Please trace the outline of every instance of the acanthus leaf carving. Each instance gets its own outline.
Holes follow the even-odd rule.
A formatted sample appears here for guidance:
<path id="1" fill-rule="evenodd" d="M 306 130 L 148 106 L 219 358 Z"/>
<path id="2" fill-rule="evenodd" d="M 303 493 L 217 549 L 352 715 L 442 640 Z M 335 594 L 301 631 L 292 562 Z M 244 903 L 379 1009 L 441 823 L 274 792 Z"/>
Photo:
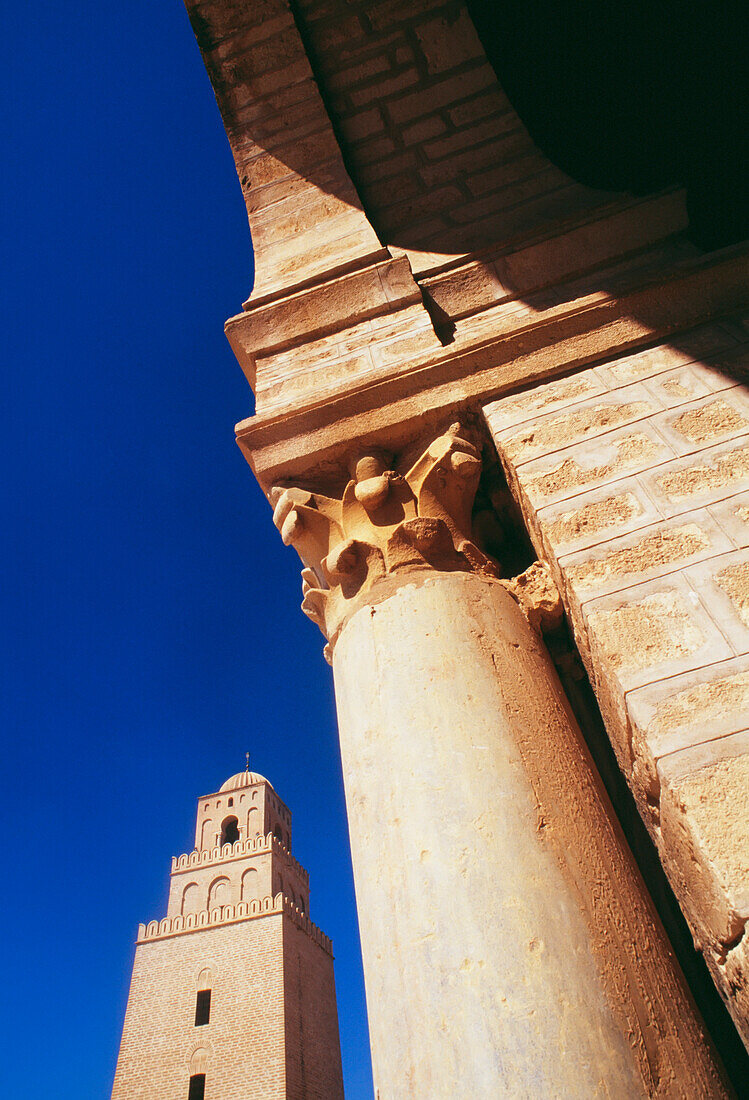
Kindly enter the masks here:
<path id="1" fill-rule="evenodd" d="M 332 645 L 348 616 L 365 602 L 378 582 L 410 570 L 467 571 L 497 578 L 499 569 L 471 540 L 471 511 L 482 468 L 480 451 L 457 423 L 430 443 L 404 473 L 392 468 L 385 452 L 368 451 L 356 456 L 350 467 L 352 475 L 340 499 L 297 488 L 275 487 L 270 495 L 276 525 L 286 545 L 294 545 L 302 560 L 303 611 L 320 626 Z"/>

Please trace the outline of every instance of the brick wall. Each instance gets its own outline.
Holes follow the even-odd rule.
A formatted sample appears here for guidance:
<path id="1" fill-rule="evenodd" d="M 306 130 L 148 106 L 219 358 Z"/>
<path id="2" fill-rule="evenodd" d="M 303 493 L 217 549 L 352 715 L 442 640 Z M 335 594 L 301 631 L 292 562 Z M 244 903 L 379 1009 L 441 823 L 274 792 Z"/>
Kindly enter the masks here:
<path id="1" fill-rule="evenodd" d="M 538 552 L 555 570 L 575 638 L 595 689 L 614 748 L 701 950 L 745 1038 L 749 1040 L 749 1006 L 745 928 L 749 912 L 749 479 L 749 394 L 742 383 L 749 373 L 749 325 L 738 321 L 704 326 L 674 340 L 488 405 L 484 411 L 512 488 L 517 497 Z"/>
<path id="2" fill-rule="evenodd" d="M 520 293 L 646 247 L 684 229 L 687 221 L 681 194 L 636 200 L 584 188 L 555 167 L 534 145 L 498 83 L 461 0 L 385 0 L 372 4 L 359 0 L 269 0 L 247 5 L 236 0 L 185 0 L 229 137 L 248 212 L 256 261 L 253 307 L 369 264 L 405 250 L 414 273 L 420 280 L 457 265 L 476 250 L 483 256 L 469 270 L 427 289 L 440 309 L 454 316 L 513 293 Z M 534 253 L 508 263 L 525 243 Z"/>
<path id="3" fill-rule="evenodd" d="M 593 193 L 574 183 L 539 153 L 502 92 L 463 3 L 414 0 L 408 3 L 300 0 L 295 4 L 300 14 L 313 67 L 345 152 L 346 161 L 372 223 L 385 243 L 405 245 L 413 255 L 415 271 L 432 264 L 429 253 L 462 253 L 533 228 L 545 220 L 567 215 L 596 200 Z"/>
<path id="4" fill-rule="evenodd" d="M 615 197 L 579 185 L 550 163 L 534 144 L 497 81 L 464 4 L 457 0 L 411 0 L 407 2 L 351 0 L 293 0 L 316 78 L 343 149 L 345 161 L 371 221 L 383 243 L 406 248 L 416 275 L 439 266 L 452 256 L 485 249 L 487 245 L 533 234 L 612 205 Z"/>
<path id="5" fill-rule="evenodd" d="M 339 1041 L 338 1021 L 332 956 L 315 943 L 297 923 L 288 919 L 284 922 L 283 933 L 286 1053 L 287 1059 L 287 1097 L 302 1100 L 342 1100 L 344 1093 Z"/>
<path id="6" fill-rule="evenodd" d="M 285 1100 L 284 996 L 283 973 L 283 915 L 275 914 L 229 926 L 211 928 L 137 946 L 135 961 L 112 1100 L 187 1100 L 191 1058 L 199 1047 L 207 1050 L 206 1100 L 247 1100 L 249 1081 L 256 1100 Z M 198 975 L 205 966 L 213 971 L 213 984 L 210 1024 L 195 1028 L 194 1019 Z"/>
<path id="7" fill-rule="evenodd" d="M 332 955 L 309 934 L 305 919 L 295 912 L 274 912 L 231 924 L 218 925 L 138 943 L 112 1100 L 186 1100 L 191 1066 L 202 1060 L 206 1076 L 206 1100 L 308 1100 L 342 1100 L 343 1090 Z M 198 975 L 207 968 L 212 972 L 210 1024 L 196 1028 L 194 1022 Z"/>

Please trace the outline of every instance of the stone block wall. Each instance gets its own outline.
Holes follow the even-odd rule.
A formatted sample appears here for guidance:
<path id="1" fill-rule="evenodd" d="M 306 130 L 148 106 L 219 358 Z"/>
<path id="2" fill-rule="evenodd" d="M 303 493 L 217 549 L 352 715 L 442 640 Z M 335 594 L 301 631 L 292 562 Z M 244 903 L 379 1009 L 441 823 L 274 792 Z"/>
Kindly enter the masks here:
<path id="1" fill-rule="evenodd" d="M 215 92 L 229 138 L 250 220 L 256 263 L 255 296 L 259 301 L 313 280 L 332 269 L 356 263 L 381 249 L 349 178 L 288 4 L 282 0 L 259 0 L 250 4 L 232 0 L 187 0 L 188 11 Z"/>
<path id="2" fill-rule="evenodd" d="M 484 411 L 512 489 L 520 505 L 537 551 L 553 567 L 575 638 L 594 687 L 612 743 L 695 937 L 746 1041 L 749 1037 L 746 929 L 749 910 L 749 394 L 742 382 L 749 373 L 749 325 L 739 320 L 706 325 L 673 340 L 489 404 Z"/>
<path id="3" fill-rule="evenodd" d="M 602 194 L 574 184 L 534 146 L 498 83 L 461 0 L 258 0 L 186 0 L 229 136 L 249 212 L 258 278 L 252 301 L 227 323 L 227 336 L 256 394 L 255 414 L 237 425 L 238 442 L 264 489 L 346 478 L 352 443 L 399 452 L 429 430 L 483 406 L 539 556 L 551 563 L 617 754 L 691 926 L 746 1039 L 749 1010 L 745 980 L 747 896 L 746 732 L 749 728 L 749 397 L 740 384 L 749 364 L 749 334 L 741 322 L 716 321 L 747 307 L 746 251 L 737 248 L 702 257 L 684 235 L 687 217 L 679 191 L 643 197 Z"/>

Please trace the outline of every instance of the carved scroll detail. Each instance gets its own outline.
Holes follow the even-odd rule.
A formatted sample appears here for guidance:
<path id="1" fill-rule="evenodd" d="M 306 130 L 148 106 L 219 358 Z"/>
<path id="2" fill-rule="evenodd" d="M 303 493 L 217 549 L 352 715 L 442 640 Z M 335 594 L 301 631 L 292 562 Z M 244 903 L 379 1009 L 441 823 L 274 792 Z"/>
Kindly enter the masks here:
<path id="1" fill-rule="evenodd" d="M 455 425 L 432 442 L 403 475 L 390 467 L 385 455 L 373 450 L 359 455 L 351 467 L 352 478 L 339 499 L 295 488 L 273 488 L 274 520 L 285 544 L 295 546 L 303 562 L 303 609 L 333 643 L 348 615 L 360 605 L 378 582 L 404 571 L 429 570 L 470 572 L 495 577 L 499 574 L 497 565 L 483 554 L 470 539 L 472 506 L 481 471 L 480 450 L 464 436 L 460 425 Z"/>

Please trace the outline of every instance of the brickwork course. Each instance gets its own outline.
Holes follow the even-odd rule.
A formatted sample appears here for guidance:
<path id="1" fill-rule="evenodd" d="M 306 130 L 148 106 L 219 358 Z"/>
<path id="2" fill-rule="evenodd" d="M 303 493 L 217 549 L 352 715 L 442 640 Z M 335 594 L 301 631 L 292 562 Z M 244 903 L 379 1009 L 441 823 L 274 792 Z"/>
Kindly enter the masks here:
<path id="1" fill-rule="evenodd" d="M 187 1097 L 191 1075 L 205 1074 L 205 1100 L 280 1100 L 293 1097 L 322 1100 L 343 1096 L 343 1089 L 331 941 L 307 918 L 308 878 L 283 843 L 290 840 L 291 814 L 265 779 L 247 771 L 231 778 L 217 793 L 199 799 L 194 852 L 173 858 L 167 917 L 140 925 L 132 978 L 112 1096 L 114 1100 L 157 1100 Z M 200 990 L 210 990 L 209 1022 L 196 1025 L 197 996 Z M 235 842 L 221 845 L 222 825 L 229 820 L 237 822 L 239 837 Z M 283 830 L 283 841 L 272 833 Z"/>
<path id="2" fill-rule="evenodd" d="M 558 587 L 568 625 L 600 707 L 608 738 L 698 948 L 742 1040 L 749 1046 L 747 923 L 749 908 L 749 268 L 746 244 L 703 253 L 689 237 L 685 195 L 676 187 L 645 195 L 596 191 L 569 177 L 537 147 L 499 83 L 464 2 L 300 0 L 186 0 L 233 152 L 252 230 L 256 267 L 254 291 L 226 324 L 227 337 L 255 393 L 255 412 L 237 424 L 237 442 L 272 504 L 276 485 L 344 490 L 354 447 L 396 455 L 417 453 L 417 442 L 466 414 L 484 435 L 484 463 L 506 479 L 508 492 L 493 493 L 502 517 L 514 511 Z M 274 921 L 301 936 L 303 924 L 272 914 L 216 930 L 217 935 Z M 148 948 L 165 952 L 184 939 L 154 936 Z M 288 867 L 290 889 L 304 893 L 304 880 Z M 204 895 L 213 881 L 200 869 L 193 878 Z M 233 905 L 251 901 L 232 879 Z"/>

